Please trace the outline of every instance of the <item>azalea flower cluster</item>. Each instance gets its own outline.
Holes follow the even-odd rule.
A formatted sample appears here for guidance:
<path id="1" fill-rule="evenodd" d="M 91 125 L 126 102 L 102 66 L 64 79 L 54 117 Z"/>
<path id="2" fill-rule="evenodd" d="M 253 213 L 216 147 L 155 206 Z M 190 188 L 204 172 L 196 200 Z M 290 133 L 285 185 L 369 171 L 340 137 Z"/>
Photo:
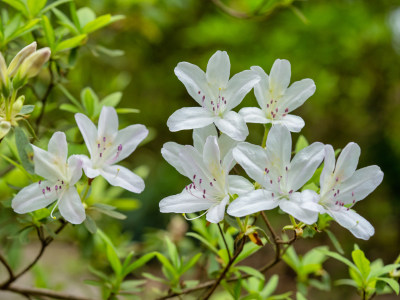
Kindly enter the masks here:
<path id="1" fill-rule="evenodd" d="M 97 128 L 88 117 L 80 113 L 75 114 L 75 118 L 91 157 L 83 155 L 73 155 L 68 158 L 68 146 L 65 134 L 61 132 L 55 132 L 49 141 L 47 151 L 32 145 L 34 153 L 34 172 L 45 179 L 32 184 L 19 191 L 12 201 L 12 207 L 14 211 L 21 214 L 31 212 L 48 206 L 57 200 L 51 211 L 51 217 L 57 206 L 61 215 L 70 223 L 79 224 L 86 220 L 85 209 L 80 196 L 76 188 L 76 183 L 82 178 L 82 169 L 89 179 L 88 184 L 97 176 L 103 176 L 111 185 L 121 187 L 132 192 L 139 193 L 144 190 L 144 182 L 140 177 L 124 167 L 116 164 L 130 155 L 147 135 L 148 131 L 144 125 L 135 124 L 118 131 L 118 117 L 114 108 L 104 106 L 101 112 Z"/>
<path id="2" fill-rule="evenodd" d="M 177 77 L 185 86 L 189 94 L 201 107 L 181 108 L 171 115 L 167 123 L 171 131 L 194 129 L 193 136 L 194 146 L 181 145 L 171 142 L 164 144 L 162 151 L 163 157 L 183 175 L 189 178 L 191 183 L 185 187 L 181 193 L 162 199 L 159 204 L 161 213 L 190 213 L 204 211 L 209 222 L 218 223 L 224 219 L 226 212 L 233 217 L 244 217 L 261 211 L 273 209 L 277 207 L 302 222 L 310 225 L 316 222 L 320 214 L 328 214 L 341 225 L 349 230 L 358 238 L 367 239 L 375 233 L 371 224 L 352 209 L 355 204 L 370 194 L 383 181 L 383 173 L 378 166 L 371 166 L 356 170 L 360 153 L 359 145 L 351 142 L 343 149 L 335 164 L 335 154 L 332 146 L 316 142 L 304 148 L 291 159 L 292 147 L 291 132 L 299 132 L 305 125 L 303 119 L 289 113 L 302 105 L 315 91 L 316 87 L 312 79 L 304 79 L 290 85 L 291 70 L 289 61 L 277 59 L 274 63 L 269 75 L 260 67 L 255 67 L 237 74 L 230 79 L 230 61 L 226 52 L 218 51 L 210 58 L 205 74 L 198 66 L 185 62 L 179 63 L 175 70 Z M 272 124 L 265 145 L 259 146 L 244 142 L 249 133 L 246 123 Z M 238 113 L 231 110 L 238 106 L 252 88 L 260 108 L 250 107 L 242 108 Z M 323 163 L 319 192 L 304 187 Z M 242 176 L 229 174 L 235 164 L 239 164 L 253 181 L 251 182 Z"/>

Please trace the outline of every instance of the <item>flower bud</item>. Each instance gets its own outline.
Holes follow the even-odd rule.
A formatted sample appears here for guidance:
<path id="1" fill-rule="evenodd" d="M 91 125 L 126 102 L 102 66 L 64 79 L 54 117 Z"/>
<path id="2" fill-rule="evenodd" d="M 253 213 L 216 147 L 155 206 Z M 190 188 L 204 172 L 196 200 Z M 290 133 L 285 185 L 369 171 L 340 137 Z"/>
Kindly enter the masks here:
<path id="1" fill-rule="evenodd" d="M 0 52 L 0 90 L 3 85 L 6 85 L 7 69 L 5 61 L 3 56 Z"/>
<path id="2" fill-rule="evenodd" d="M 11 123 L 8 121 L 0 121 L 0 140 L 5 137 L 10 130 L 11 128 Z"/>
<path id="3" fill-rule="evenodd" d="M 49 60 L 51 53 L 50 48 L 46 47 L 45 47 L 29 55 L 22 63 L 18 71 L 19 78 L 24 79 L 28 79 L 37 75 L 39 72 L 42 66 Z"/>
<path id="4" fill-rule="evenodd" d="M 12 109 L 12 115 L 14 115 L 18 114 L 21 110 L 23 106 L 25 98 L 26 97 L 22 95 L 22 96 L 19 97 L 14 103 Z"/>
<path id="5" fill-rule="evenodd" d="M 15 57 L 13 59 L 8 67 L 8 73 L 9 77 L 13 77 L 16 73 L 18 69 L 25 59 L 30 55 L 36 51 L 36 49 L 37 45 L 35 41 L 19 51 Z"/>

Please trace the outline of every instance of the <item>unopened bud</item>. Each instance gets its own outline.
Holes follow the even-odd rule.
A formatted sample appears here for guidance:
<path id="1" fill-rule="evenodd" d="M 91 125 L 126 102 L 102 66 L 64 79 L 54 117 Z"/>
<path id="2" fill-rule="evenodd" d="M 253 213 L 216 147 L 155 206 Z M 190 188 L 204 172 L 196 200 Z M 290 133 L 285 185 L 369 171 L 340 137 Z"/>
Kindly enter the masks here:
<path id="1" fill-rule="evenodd" d="M 6 136 L 9 131 L 10 131 L 11 127 L 11 123 L 8 121 L 0 121 L 0 140 L 5 136 Z"/>
<path id="2" fill-rule="evenodd" d="M 7 69 L 5 61 L 3 56 L 0 52 L 0 88 L 4 85 L 6 85 Z"/>
<path id="3" fill-rule="evenodd" d="M 23 106 L 25 98 L 24 96 L 20 96 L 15 102 L 13 105 L 12 109 L 13 113 L 13 115 L 14 115 L 18 114 L 21 110 Z"/>
<path id="4" fill-rule="evenodd" d="M 17 54 L 13 59 L 8 67 L 8 73 L 9 77 L 13 77 L 16 73 L 18 69 L 26 58 L 30 55 L 36 51 L 36 49 L 37 45 L 35 41 L 18 52 Z"/>
<path id="5" fill-rule="evenodd" d="M 22 63 L 18 72 L 20 74 L 18 74 L 21 79 L 24 78 L 28 79 L 33 77 L 37 75 L 44 64 L 49 60 L 51 53 L 50 48 L 46 47 L 45 47 L 29 55 Z"/>

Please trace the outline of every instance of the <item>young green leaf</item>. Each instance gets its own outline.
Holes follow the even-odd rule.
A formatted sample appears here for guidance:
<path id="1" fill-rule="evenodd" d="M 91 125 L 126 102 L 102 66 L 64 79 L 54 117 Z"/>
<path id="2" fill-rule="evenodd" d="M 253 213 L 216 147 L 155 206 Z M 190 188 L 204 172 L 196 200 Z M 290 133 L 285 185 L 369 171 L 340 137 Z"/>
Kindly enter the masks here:
<path id="1" fill-rule="evenodd" d="M 16 127 L 15 130 L 15 139 L 19 156 L 21 162 L 26 171 L 32 174 L 34 173 L 33 156 L 33 149 L 25 133 L 20 127 Z"/>
<path id="2" fill-rule="evenodd" d="M 80 46 L 86 42 L 87 36 L 86 34 L 82 34 L 62 41 L 56 46 L 54 52 L 59 52 L 64 51 Z"/>
<path id="3" fill-rule="evenodd" d="M 396 295 L 399 295 L 399 291 L 400 287 L 399 284 L 395 279 L 391 278 L 387 278 L 379 277 L 377 280 L 385 282 L 395 291 Z"/>
<path id="4" fill-rule="evenodd" d="M 42 26 L 47 42 L 49 46 L 52 50 L 54 49 L 55 41 L 55 36 L 54 31 L 50 22 L 47 16 L 43 15 L 42 18 Z"/>
<path id="5" fill-rule="evenodd" d="M 370 261 L 366 258 L 364 253 L 362 250 L 358 249 L 352 252 L 352 257 L 354 262 L 361 274 L 363 279 L 366 279 L 370 273 L 371 270 L 370 265 Z"/>

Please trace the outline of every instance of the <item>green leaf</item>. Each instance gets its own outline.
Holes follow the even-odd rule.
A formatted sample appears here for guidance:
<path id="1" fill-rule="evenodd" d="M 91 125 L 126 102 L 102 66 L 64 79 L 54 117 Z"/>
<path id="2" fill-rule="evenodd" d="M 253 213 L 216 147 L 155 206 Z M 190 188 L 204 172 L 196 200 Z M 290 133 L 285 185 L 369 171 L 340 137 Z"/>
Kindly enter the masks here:
<path id="1" fill-rule="evenodd" d="M 4 2 L 8 4 L 26 16 L 28 15 L 27 7 L 25 5 L 23 1 L 17 0 L 2 0 L 2 2 Z"/>
<path id="2" fill-rule="evenodd" d="M 399 295 L 399 291 L 400 287 L 399 284 L 395 279 L 391 278 L 387 278 L 379 277 L 377 280 L 385 282 L 395 291 L 396 295 Z"/>
<path id="3" fill-rule="evenodd" d="M 260 294 L 263 298 L 264 299 L 272 295 L 275 291 L 278 285 L 279 281 L 279 277 L 277 274 L 273 274 L 266 285 L 260 293 Z"/>
<path id="4" fill-rule="evenodd" d="M 21 27 L 20 27 L 10 35 L 7 38 L 7 42 L 8 42 L 21 36 L 35 29 L 36 28 L 36 24 L 41 20 L 39 19 L 34 19 L 30 20 Z"/>
<path id="5" fill-rule="evenodd" d="M 82 26 L 79 19 L 76 9 L 76 7 L 75 2 L 70 2 L 70 12 L 73 22 L 80 33 L 82 30 Z"/>
<path id="6" fill-rule="evenodd" d="M 109 95 L 108 95 L 101 100 L 100 103 L 101 106 L 107 106 L 116 107 L 119 103 L 122 97 L 122 92 L 116 92 Z"/>
<path id="7" fill-rule="evenodd" d="M 46 4 L 47 0 L 27 0 L 27 4 L 29 12 L 30 12 L 30 16 L 36 16 L 39 12 L 39 11 L 43 9 Z"/>
<path id="8" fill-rule="evenodd" d="M 84 109 L 79 101 L 73 96 L 71 94 L 63 85 L 59 84 L 57 86 L 61 91 L 76 107 L 80 108 L 80 111 L 83 111 Z"/>
<path id="9" fill-rule="evenodd" d="M 354 262 L 361 274 L 362 278 L 366 279 L 370 273 L 371 270 L 370 265 L 370 261 L 366 258 L 364 253 L 362 250 L 358 249 L 352 252 L 352 257 Z"/>
<path id="10" fill-rule="evenodd" d="M 40 13 L 40 14 L 44 14 L 50 10 L 51 10 L 56 7 L 64 3 L 66 3 L 71 1 L 73 0 L 59 0 L 55 1 L 49 5 L 48 5 L 43 9 L 42 10 Z"/>
<path id="11" fill-rule="evenodd" d="M 297 292 L 296 295 L 296 300 L 307 300 L 307 298 L 299 292 Z"/>
<path id="12" fill-rule="evenodd" d="M 56 8 L 52 8 L 52 11 L 60 21 L 59 24 L 67 28 L 71 33 L 75 35 L 79 35 L 80 33 L 78 29 L 73 22 L 71 22 L 69 18 L 62 12 Z"/>
<path id="13" fill-rule="evenodd" d="M 175 244 L 167 237 L 166 236 L 165 240 L 167 247 L 168 254 L 171 261 L 174 266 L 175 269 L 180 269 L 180 258 Z"/>
<path id="14" fill-rule="evenodd" d="M 116 111 L 119 114 L 135 113 L 140 113 L 140 110 L 139 109 L 127 108 L 117 108 Z"/>
<path id="15" fill-rule="evenodd" d="M 87 23 L 83 28 L 83 32 L 88 34 L 108 25 L 111 19 L 111 15 L 109 14 L 107 14 L 99 17 Z"/>
<path id="16" fill-rule="evenodd" d="M 358 288 L 358 286 L 354 280 L 350 279 L 340 279 L 335 281 L 335 285 L 346 285 L 351 286 L 353 287 Z"/>
<path id="17" fill-rule="evenodd" d="M 344 253 L 344 252 L 343 248 L 342 248 L 340 243 L 335 236 L 330 230 L 326 229 L 325 230 L 325 231 L 327 234 L 333 245 L 338 252 L 343 255 Z"/>
<path id="18" fill-rule="evenodd" d="M 263 274 L 257 270 L 251 267 L 247 266 L 238 266 L 235 268 L 245 273 L 260 279 L 261 280 L 265 280 L 265 278 Z"/>
<path id="19" fill-rule="evenodd" d="M 86 215 L 86 219 L 84 221 L 84 225 L 89 232 L 93 234 L 95 234 L 97 230 L 97 226 L 94 220 L 88 215 Z"/>
<path id="20" fill-rule="evenodd" d="M 91 273 L 97 277 L 105 281 L 108 281 L 108 275 L 90 266 L 89 265 L 88 269 L 90 273 Z"/>
<path id="21" fill-rule="evenodd" d="M 340 261 L 348 266 L 352 269 L 357 270 L 355 271 L 359 273 L 360 276 L 361 274 L 357 267 L 351 261 L 337 253 L 334 252 L 321 250 L 324 254 L 333 258 Z"/>
<path id="22" fill-rule="evenodd" d="M 152 252 L 144 255 L 138 259 L 136 260 L 126 268 L 123 272 L 124 276 L 128 275 L 130 273 L 146 264 L 146 263 L 154 257 L 156 256 L 157 252 Z"/>
<path id="23" fill-rule="evenodd" d="M 84 26 L 94 20 L 95 20 L 96 16 L 92 9 L 91 9 L 88 7 L 85 7 L 78 9 L 76 13 L 78 18 L 79 22 L 81 28 L 84 28 Z M 83 32 L 85 32 L 84 29 Z"/>
<path id="24" fill-rule="evenodd" d="M 97 111 L 99 105 L 99 101 L 97 96 L 94 91 L 90 88 L 86 87 L 88 88 L 84 88 L 81 93 L 81 99 L 89 117 L 93 117 L 95 112 Z"/>
<path id="25" fill-rule="evenodd" d="M 65 40 L 59 43 L 55 48 L 55 52 L 59 52 L 63 51 L 80 46 L 84 43 L 87 37 L 87 35 L 86 34 L 82 34 Z"/>
<path id="26" fill-rule="evenodd" d="M 97 286 L 103 286 L 103 282 L 94 280 L 84 280 L 83 282 L 88 285 Z"/>
<path id="27" fill-rule="evenodd" d="M 42 26 L 47 42 L 49 46 L 52 50 L 54 49 L 55 39 L 55 37 L 53 29 L 49 20 L 44 14 L 42 17 Z"/>
<path id="28" fill-rule="evenodd" d="M 172 274 L 176 276 L 177 274 L 178 276 L 177 272 L 170 262 L 165 256 L 158 252 L 155 253 L 157 254 L 155 254 L 157 258 L 166 269 Z"/>
<path id="29" fill-rule="evenodd" d="M 397 269 L 400 268 L 400 264 L 388 264 L 390 265 L 383 266 L 383 267 L 376 270 L 372 270 L 370 274 L 370 276 L 371 278 L 376 277 L 383 276 L 381 275 L 387 274 L 392 271 Z"/>
<path id="30" fill-rule="evenodd" d="M 72 113 L 76 113 L 81 112 L 77 107 L 71 104 L 63 103 L 65 104 L 61 104 L 59 108 L 60 110 L 67 111 Z"/>
<path id="31" fill-rule="evenodd" d="M 300 135 L 296 143 L 295 149 L 295 153 L 297 153 L 301 150 L 307 147 L 309 144 L 306 138 L 302 135 Z"/>
<path id="32" fill-rule="evenodd" d="M 122 270 L 122 266 L 118 256 L 115 248 L 111 241 L 105 234 L 105 233 L 100 230 L 97 230 L 97 234 L 102 238 L 106 245 L 106 253 L 108 261 L 109 261 L 112 268 L 117 276 L 119 276 L 120 275 Z"/>
<path id="33" fill-rule="evenodd" d="M 100 45 L 96 45 L 96 47 L 95 49 L 98 53 L 103 54 L 110 57 L 119 57 L 124 55 L 126 53 L 122 50 L 116 49 L 110 49 Z"/>
<path id="34" fill-rule="evenodd" d="M 195 265 L 200 258 L 202 254 L 203 253 L 198 253 L 193 257 L 180 269 L 180 273 L 181 275 L 185 273 Z"/>
<path id="35" fill-rule="evenodd" d="M 104 214 L 116 219 L 120 219 L 121 220 L 126 219 L 126 217 L 124 214 L 114 211 L 115 207 L 109 206 L 104 204 L 96 203 L 91 206 L 90 209 L 96 210 Z"/>
<path id="36" fill-rule="evenodd" d="M 34 174 L 33 153 L 33 149 L 25 133 L 20 127 L 16 127 L 15 130 L 15 139 L 19 156 L 23 167 L 31 174 Z"/>
<path id="37" fill-rule="evenodd" d="M 131 211 L 139 208 L 140 206 L 140 201 L 136 199 L 126 198 L 118 198 L 112 200 L 111 203 L 114 206 L 119 210 L 127 211 Z"/>
<path id="38" fill-rule="evenodd" d="M 154 281 L 160 282 L 164 284 L 170 284 L 166 280 L 159 277 L 157 277 L 149 273 L 142 273 L 143 277 L 147 278 Z"/>
<path id="39" fill-rule="evenodd" d="M 35 106 L 36 105 L 24 105 L 18 114 L 23 115 L 31 113 L 34 110 Z"/>
<path id="40" fill-rule="evenodd" d="M 217 248 L 211 244 L 211 243 L 201 236 L 199 234 L 191 232 L 188 232 L 186 235 L 194 238 L 197 239 L 210 249 L 213 252 L 217 255 L 219 255 L 218 252 Z"/>

